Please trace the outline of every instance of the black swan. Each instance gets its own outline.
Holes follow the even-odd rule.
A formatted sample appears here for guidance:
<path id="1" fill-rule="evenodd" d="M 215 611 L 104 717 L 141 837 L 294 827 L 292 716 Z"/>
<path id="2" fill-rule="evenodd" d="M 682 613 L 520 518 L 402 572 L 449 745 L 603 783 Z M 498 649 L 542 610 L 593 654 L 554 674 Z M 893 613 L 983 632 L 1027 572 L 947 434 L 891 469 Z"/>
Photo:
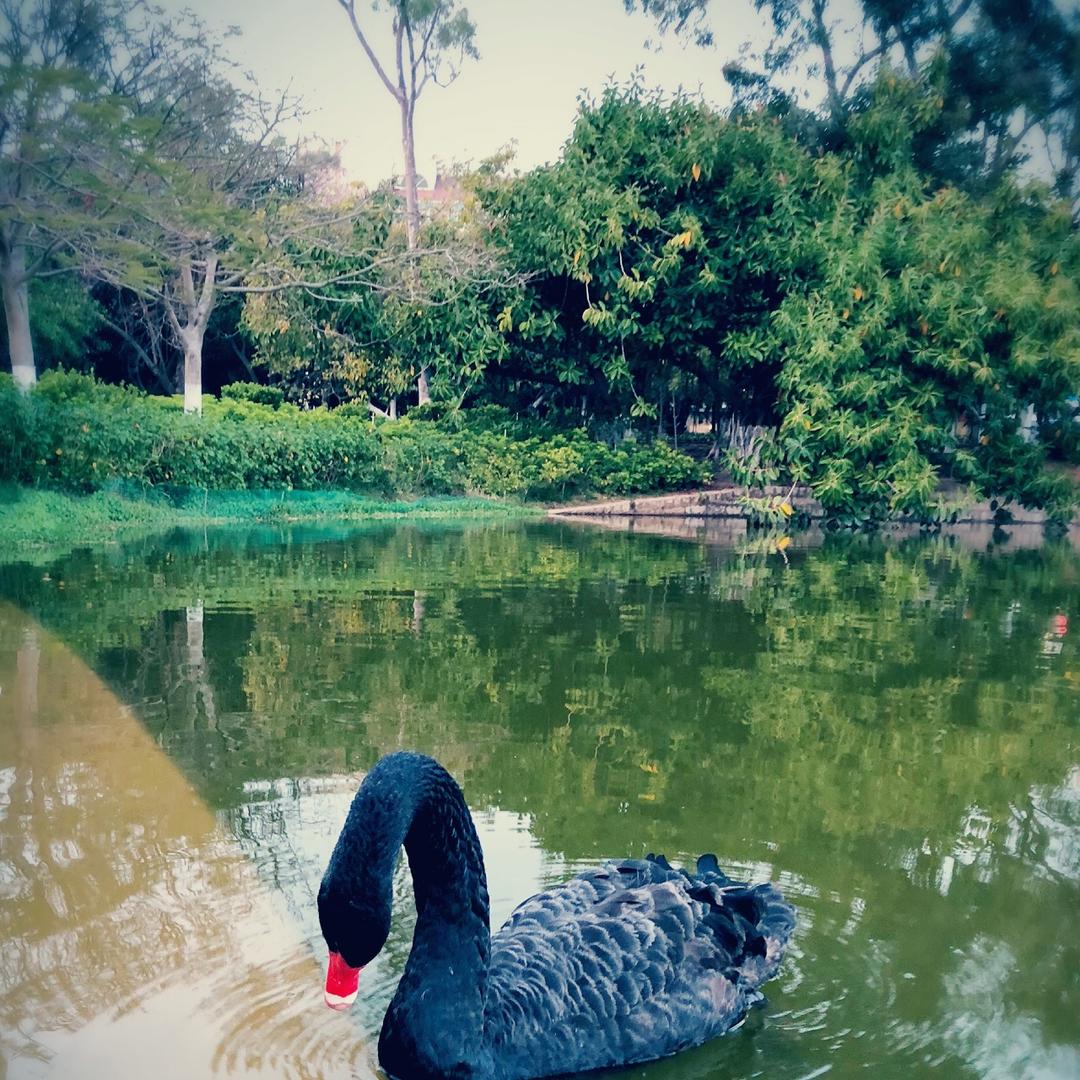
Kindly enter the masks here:
<path id="1" fill-rule="evenodd" d="M 490 936 L 488 896 L 480 843 L 460 787 L 436 760 L 403 751 L 381 759 L 359 786 L 317 895 L 320 924 L 330 955 L 325 994 L 328 1005 L 342 1010 L 356 998 L 360 969 L 382 949 L 390 929 L 392 872 L 399 849 L 404 845 L 413 877 L 417 918 L 411 953 L 380 1032 L 379 1061 L 396 1080 L 525 1080 L 645 1062 L 697 1045 L 733 1027 L 762 996 L 758 987 L 776 972 L 794 924 L 794 911 L 772 884 L 750 886 L 728 880 L 711 854 L 699 859 L 696 874 L 672 868 L 662 856 L 608 863 L 521 903 L 496 935 Z"/>

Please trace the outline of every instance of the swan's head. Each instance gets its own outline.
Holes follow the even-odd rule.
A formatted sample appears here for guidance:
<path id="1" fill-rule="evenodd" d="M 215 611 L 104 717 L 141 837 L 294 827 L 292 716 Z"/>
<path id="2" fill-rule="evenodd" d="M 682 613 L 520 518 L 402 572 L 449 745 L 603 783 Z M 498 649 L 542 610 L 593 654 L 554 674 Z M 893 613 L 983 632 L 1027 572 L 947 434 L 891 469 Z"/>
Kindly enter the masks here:
<path id="1" fill-rule="evenodd" d="M 360 973 L 363 967 L 381 951 L 389 932 L 390 915 L 388 907 L 381 902 L 379 897 L 348 896 L 336 887 L 333 880 L 324 879 L 318 897 L 320 925 L 329 953 L 324 995 L 327 1006 L 339 1011 L 347 1008 L 356 1000 Z"/>
<path id="2" fill-rule="evenodd" d="M 382 950 L 390 931 L 394 864 L 415 812 L 418 789 L 415 773 L 417 755 L 397 754 L 383 759 L 371 770 L 355 796 L 325 872 L 318 895 L 319 923 L 330 954 L 326 985 L 326 1003 L 337 1010 L 347 1008 L 356 998 L 360 970 Z"/>

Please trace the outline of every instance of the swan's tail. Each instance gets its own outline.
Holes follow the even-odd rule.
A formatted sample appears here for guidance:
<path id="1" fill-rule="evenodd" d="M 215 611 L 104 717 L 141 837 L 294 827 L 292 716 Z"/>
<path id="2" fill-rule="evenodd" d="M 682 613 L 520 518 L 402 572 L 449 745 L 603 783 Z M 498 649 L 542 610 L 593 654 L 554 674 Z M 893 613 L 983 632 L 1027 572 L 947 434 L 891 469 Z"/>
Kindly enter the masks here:
<path id="1" fill-rule="evenodd" d="M 776 886 L 769 882 L 753 886 L 732 880 L 720 869 L 715 854 L 705 854 L 698 859 L 696 872 L 680 871 L 689 880 L 689 892 L 692 897 L 707 904 L 709 909 L 703 923 L 710 928 L 731 958 L 732 973 L 747 990 L 754 991 L 777 972 L 795 925 L 795 911 Z M 664 856 L 648 856 L 650 860 L 667 870 L 669 866 Z"/>

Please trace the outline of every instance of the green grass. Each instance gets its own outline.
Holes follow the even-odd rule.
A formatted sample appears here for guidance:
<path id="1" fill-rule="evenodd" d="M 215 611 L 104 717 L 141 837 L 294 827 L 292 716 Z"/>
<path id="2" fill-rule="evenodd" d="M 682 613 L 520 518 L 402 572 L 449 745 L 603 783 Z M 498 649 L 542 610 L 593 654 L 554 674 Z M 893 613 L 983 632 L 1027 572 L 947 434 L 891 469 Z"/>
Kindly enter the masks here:
<path id="1" fill-rule="evenodd" d="M 539 512 L 514 502 L 464 497 L 427 497 L 414 500 L 383 500 L 341 491 L 232 491 L 154 490 L 144 493 L 120 490 L 81 495 L 9 485 L 0 487 L 0 541 L 10 554 L 12 545 L 50 546 L 100 543 L 138 532 L 155 532 L 177 527 L 228 524 L 264 524 L 325 521 L 526 517 Z"/>

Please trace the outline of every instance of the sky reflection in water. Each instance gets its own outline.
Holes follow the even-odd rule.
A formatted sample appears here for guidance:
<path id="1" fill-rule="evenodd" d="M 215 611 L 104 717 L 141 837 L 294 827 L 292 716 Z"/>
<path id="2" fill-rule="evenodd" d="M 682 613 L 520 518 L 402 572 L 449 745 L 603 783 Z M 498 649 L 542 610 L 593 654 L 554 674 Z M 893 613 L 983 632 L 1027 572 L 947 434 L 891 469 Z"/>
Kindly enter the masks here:
<path id="1" fill-rule="evenodd" d="M 399 867 L 395 929 L 385 954 L 363 976 L 361 1008 L 345 1018 L 324 1010 L 313 892 L 358 777 L 383 753 L 402 745 L 436 754 L 463 781 L 487 854 L 495 923 L 538 887 L 598 858 L 662 850 L 677 858 L 712 850 L 739 872 L 781 880 L 800 909 L 800 927 L 768 1005 L 732 1036 L 646 1070 L 654 1078 L 848 1076 L 870 1067 L 876 1076 L 1069 1077 L 1080 1075 L 1080 751 L 1080 558 L 1067 544 L 991 556 L 945 542 L 829 541 L 781 556 L 766 544 L 718 545 L 550 526 L 203 533 L 0 568 L 0 755 L 0 1044 L 8 1076 L 373 1076 L 376 1029 L 408 949 L 411 920 L 407 868 Z"/>

